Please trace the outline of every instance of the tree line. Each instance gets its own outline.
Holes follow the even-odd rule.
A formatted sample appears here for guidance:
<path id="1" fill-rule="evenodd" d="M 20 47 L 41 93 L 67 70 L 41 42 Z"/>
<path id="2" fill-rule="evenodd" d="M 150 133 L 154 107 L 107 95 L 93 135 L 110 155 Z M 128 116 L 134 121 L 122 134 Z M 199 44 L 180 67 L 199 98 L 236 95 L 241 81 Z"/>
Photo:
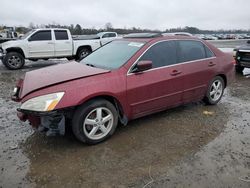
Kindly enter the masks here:
<path id="1" fill-rule="evenodd" d="M 214 34 L 219 33 L 223 34 L 228 33 L 226 34 L 245 33 L 250 33 L 250 29 L 248 30 L 236 29 L 238 30 L 222 30 L 224 29 L 218 30 L 204 30 L 194 27 L 190 27 L 190 26 L 174 28 L 164 30 L 160 30 L 144 29 L 138 27 L 126 28 L 114 28 L 111 23 L 106 23 L 104 27 L 99 29 L 94 28 L 84 28 L 79 24 L 73 25 L 75 24 L 66 25 L 62 25 L 54 23 L 50 24 L 42 25 L 36 25 L 32 23 L 30 23 L 28 27 L 19 26 L 15 27 L 16 31 L 20 33 L 25 33 L 32 29 L 39 28 L 65 28 L 70 30 L 73 36 L 74 35 L 85 35 L 96 34 L 100 32 L 107 31 L 111 31 L 116 32 L 119 34 L 139 33 L 146 32 L 144 33 L 158 32 L 156 33 L 163 32 L 187 32 L 193 34 Z M 6 26 L 0 26 L 0 30 L 6 28 Z"/>

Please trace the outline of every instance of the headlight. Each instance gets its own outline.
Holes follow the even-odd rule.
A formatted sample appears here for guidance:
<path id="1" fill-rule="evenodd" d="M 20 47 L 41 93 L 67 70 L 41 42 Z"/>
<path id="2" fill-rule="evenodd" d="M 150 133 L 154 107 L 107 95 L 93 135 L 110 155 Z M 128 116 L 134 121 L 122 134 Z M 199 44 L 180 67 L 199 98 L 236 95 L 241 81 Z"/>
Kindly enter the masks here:
<path id="1" fill-rule="evenodd" d="M 63 96 L 64 94 L 64 92 L 57 92 L 59 93 L 55 93 L 39 96 L 40 97 L 35 97 L 31 99 L 28 100 L 21 105 L 21 109 L 25 110 L 38 111 L 50 111 L 54 109 L 55 107 L 59 102 Z"/>

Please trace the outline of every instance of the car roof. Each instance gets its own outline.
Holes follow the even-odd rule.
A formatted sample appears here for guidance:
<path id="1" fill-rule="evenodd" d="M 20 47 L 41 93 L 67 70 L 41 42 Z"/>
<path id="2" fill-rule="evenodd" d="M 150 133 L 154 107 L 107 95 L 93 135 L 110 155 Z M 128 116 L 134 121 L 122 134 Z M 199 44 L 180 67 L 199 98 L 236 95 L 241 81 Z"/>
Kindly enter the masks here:
<path id="1" fill-rule="evenodd" d="M 36 28 L 38 29 L 33 29 L 37 31 L 42 30 L 68 30 L 65 28 Z"/>
<path id="2" fill-rule="evenodd" d="M 174 35 L 164 35 L 166 36 L 160 35 L 162 36 L 154 37 L 150 37 L 152 38 L 147 37 L 143 38 L 144 37 L 131 37 L 133 38 L 126 37 L 120 40 L 130 41 L 139 42 L 144 42 L 146 43 L 151 42 L 155 42 L 167 40 L 194 40 L 203 41 L 197 37 L 191 36 Z"/>

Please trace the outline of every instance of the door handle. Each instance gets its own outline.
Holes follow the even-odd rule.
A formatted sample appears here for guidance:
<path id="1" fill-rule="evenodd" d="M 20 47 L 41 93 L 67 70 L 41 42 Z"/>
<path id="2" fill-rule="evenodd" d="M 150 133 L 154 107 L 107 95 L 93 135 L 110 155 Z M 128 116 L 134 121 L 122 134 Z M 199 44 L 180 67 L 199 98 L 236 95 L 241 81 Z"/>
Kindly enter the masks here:
<path id="1" fill-rule="evenodd" d="M 175 76 L 181 74 L 182 72 L 177 70 L 173 70 L 170 74 L 171 76 Z"/>
<path id="2" fill-rule="evenodd" d="M 217 64 L 213 62 L 209 62 L 208 66 L 211 67 L 216 65 Z"/>

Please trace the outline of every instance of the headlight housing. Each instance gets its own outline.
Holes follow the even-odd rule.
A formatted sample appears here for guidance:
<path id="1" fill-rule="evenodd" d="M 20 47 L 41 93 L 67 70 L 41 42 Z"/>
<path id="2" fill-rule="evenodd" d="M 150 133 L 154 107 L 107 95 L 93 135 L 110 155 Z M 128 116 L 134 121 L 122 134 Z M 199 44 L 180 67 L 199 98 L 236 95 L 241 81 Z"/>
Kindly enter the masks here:
<path id="1" fill-rule="evenodd" d="M 44 112 L 47 111 L 52 111 L 56 106 L 59 102 L 63 96 L 64 94 L 64 92 L 59 92 L 57 93 L 53 93 L 36 97 L 33 98 L 26 101 L 21 105 L 21 109 L 23 110 L 38 111 Z"/>

